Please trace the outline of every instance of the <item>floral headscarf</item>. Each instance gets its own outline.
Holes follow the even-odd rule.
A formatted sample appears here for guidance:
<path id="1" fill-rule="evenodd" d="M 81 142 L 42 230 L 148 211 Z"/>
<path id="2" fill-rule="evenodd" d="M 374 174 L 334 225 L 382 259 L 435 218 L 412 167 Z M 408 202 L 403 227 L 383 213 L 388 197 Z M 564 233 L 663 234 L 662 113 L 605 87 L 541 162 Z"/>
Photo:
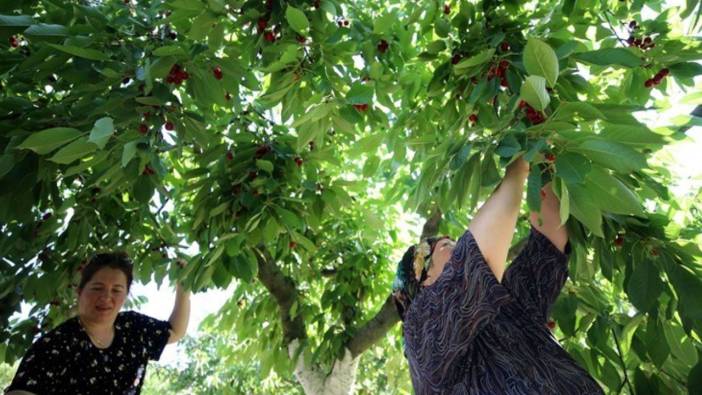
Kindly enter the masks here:
<path id="1" fill-rule="evenodd" d="M 421 241 L 418 245 L 414 245 L 408 248 L 404 254 L 397 267 L 395 279 L 393 283 L 393 298 L 400 317 L 404 322 L 405 314 L 418 291 L 421 283 L 427 278 L 427 272 L 431 266 L 431 259 L 433 251 L 439 241 L 448 237 L 447 235 L 439 238 L 428 238 Z"/>

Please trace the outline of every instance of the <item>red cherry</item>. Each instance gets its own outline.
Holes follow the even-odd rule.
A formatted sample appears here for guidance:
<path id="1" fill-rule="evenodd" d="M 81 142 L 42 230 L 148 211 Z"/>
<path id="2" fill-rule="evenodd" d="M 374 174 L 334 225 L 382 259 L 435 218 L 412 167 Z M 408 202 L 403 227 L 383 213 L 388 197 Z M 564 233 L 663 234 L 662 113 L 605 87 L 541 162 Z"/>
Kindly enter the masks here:
<path id="1" fill-rule="evenodd" d="M 386 52 L 389 46 L 388 42 L 386 40 L 382 39 L 381 39 L 379 43 L 377 44 L 377 48 L 379 52 L 384 53 Z"/>
<path id="2" fill-rule="evenodd" d="M 16 36 L 15 37 L 14 35 L 9 38 L 9 42 L 11 47 L 16 48 L 19 46 L 19 41 Z"/>
<path id="3" fill-rule="evenodd" d="M 645 87 L 649 88 L 653 87 L 654 83 L 653 79 L 648 79 L 647 81 L 646 79 L 644 86 L 645 84 Z"/>
<path id="4" fill-rule="evenodd" d="M 640 47 L 642 43 L 641 39 L 637 38 L 634 41 L 634 46 Z"/>
<path id="5" fill-rule="evenodd" d="M 275 40 L 275 36 L 273 32 L 272 32 L 269 31 L 264 34 L 264 39 L 269 42 L 274 42 Z"/>
<path id="6" fill-rule="evenodd" d="M 501 79 L 500 84 L 501 86 L 506 88 L 509 87 L 508 82 L 504 77 L 502 78 Z"/>
<path id="7" fill-rule="evenodd" d="M 554 321 L 553 320 L 549 320 L 546 325 L 550 330 L 552 330 L 554 329 L 556 325 Z"/>
<path id="8" fill-rule="evenodd" d="M 255 153 L 255 157 L 256 159 L 260 159 L 271 151 L 271 147 L 267 144 L 261 144 L 257 149 Z"/>
<path id="9" fill-rule="evenodd" d="M 617 235 L 617 236 L 614 241 L 614 245 L 617 247 L 622 247 L 624 243 L 624 239 L 622 235 Z"/>
<path id="10" fill-rule="evenodd" d="M 445 4 L 443 10 L 444 14 L 446 14 L 446 15 L 450 14 L 451 10 L 451 9 L 449 4 Z"/>
<path id="11" fill-rule="evenodd" d="M 155 171 L 148 165 L 146 165 L 142 173 L 142 175 L 151 175 L 155 174 Z"/>
<path id="12" fill-rule="evenodd" d="M 499 63 L 499 69 L 505 70 L 506 69 L 509 67 L 509 62 L 506 60 L 501 60 Z"/>
<path id="13" fill-rule="evenodd" d="M 297 247 L 297 243 L 293 241 L 290 241 L 289 244 L 289 249 L 295 249 Z"/>
<path id="14" fill-rule="evenodd" d="M 343 20 L 343 25 L 344 27 L 348 27 L 350 24 L 351 23 L 347 20 Z"/>
<path id="15" fill-rule="evenodd" d="M 455 65 L 456 64 L 460 62 L 461 58 L 462 58 L 460 54 L 454 54 L 451 59 L 451 63 Z"/>
<path id="16" fill-rule="evenodd" d="M 298 43 L 304 44 L 306 42 L 306 38 L 304 36 L 300 35 L 298 35 L 297 38 L 296 37 Z"/>
<path id="17" fill-rule="evenodd" d="M 257 22 L 257 24 L 258 32 L 260 33 L 264 31 L 268 25 L 268 21 L 264 18 L 259 18 Z"/>
<path id="18" fill-rule="evenodd" d="M 648 36 L 644 38 L 643 43 L 648 45 L 649 44 L 653 41 L 652 40 L 650 36 Z"/>
<path id="19" fill-rule="evenodd" d="M 664 77 L 662 75 L 658 74 L 657 74 L 652 78 L 654 85 L 658 85 Z"/>
<path id="20" fill-rule="evenodd" d="M 166 130 L 170 131 L 174 130 L 174 125 L 171 121 L 167 121 L 164 126 Z"/>
<path id="21" fill-rule="evenodd" d="M 226 159 L 230 161 L 234 159 L 234 158 L 233 154 L 231 150 L 228 150 L 226 155 Z"/>
<path id="22" fill-rule="evenodd" d="M 510 46 L 508 42 L 504 41 L 500 44 L 500 47 L 501 51 L 506 52 L 510 50 Z"/>
<path id="23" fill-rule="evenodd" d="M 213 70 L 213 74 L 214 76 L 217 80 L 221 80 L 223 77 L 223 75 L 222 70 L 220 66 L 216 66 Z"/>
<path id="24" fill-rule="evenodd" d="M 313 5 L 315 9 L 319 9 L 321 4 L 320 5 L 321 1 L 319 0 L 314 0 Z"/>
<path id="25" fill-rule="evenodd" d="M 668 68 L 664 68 L 659 71 L 659 72 L 661 75 L 665 77 L 665 76 L 669 75 L 669 70 Z"/>
<path id="26" fill-rule="evenodd" d="M 141 134 L 147 134 L 148 132 L 148 127 L 147 125 L 142 123 L 142 124 L 139 125 L 138 129 Z"/>
<path id="27" fill-rule="evenodd" d="M 368 104 L 364 104 L 366 103 L 362 104 L 354 104 L 353 106 L 357 111 L 362 112 L 367 110 L 368 108 Z"/>
<path id="28" fill-rule="evenodd" d="M 552 153 L 547 153 L 544 155 L 546 160 L 550 162 L 554 162 L 556 158 L 554 154 Z"/>
<path id="29" fill-rule="evenodd" d="M 476 123 L 478 121 L 478 117 L 477 114 L 471 114 L 469 117 L 469 121 L 472 123 Z"/>
<path id="30" fill-rule="evenodd" d="M 634 29 L 637 27 L 637 22 L 633 20 L 629 23 L 629 28 Z"/>
<path id="31" fill-rule="evenodd" d="M 299 157 L 295 157 L 294 160 L 298 167 L 301 167 L 303 163 L 303 159 Z"/>
<path id="32" fill-rule="evenodd" d="M 522 109 L 528 106 L 528 105 L 524 100 L 520 100 L 519 104 L 518 105 L 520 109 Z"/>

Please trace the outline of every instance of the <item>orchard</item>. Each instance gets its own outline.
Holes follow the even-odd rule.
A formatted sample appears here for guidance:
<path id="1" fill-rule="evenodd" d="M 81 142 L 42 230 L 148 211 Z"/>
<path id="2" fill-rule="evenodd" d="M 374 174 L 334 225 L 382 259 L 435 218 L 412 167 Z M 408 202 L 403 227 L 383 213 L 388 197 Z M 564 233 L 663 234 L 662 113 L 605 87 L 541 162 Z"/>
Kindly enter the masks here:
<path id="1" fill-rule="evenodd" d="M 700 79 L 702 1 L 583 0 L 361 1 L 327 0 L 72 0 L 68 1 L 0 1 L 0 360 L 15 364 L 34 339 L 74 313 L 76 279 L 87 257 L 96 251 L 123 249 L 134 259 L 137 282 L 182 283 L 194 292 L 231 289 L 221 310 L 203 322 L 209 340 L 186 346 L 210 369 L 189 372 L 201 393 L 411 394 L 398 314 L 389 296 L 396 263 L 403 250 L 423 234 L 461 236 L 476 208 L 499 183 L 507 163 L 520 154 L 531 164 L 522 218 L 539 209 L 541 187 L 550 181 L 561 202 L 560 215 L 570 234 L 569 278 L 547 324 L 564 348 L 611 394 L 677 394 L 702 392 L 702 220 L 701 191 L 679 200 L 669 188 L 678 180 L 664 152 L 702 122 Z M 528 221 L 522 219 L 510 255 L 515 255 L 528 234 Z M 691 110 L 671 117 L 664 115 L 683 104 Z"/>

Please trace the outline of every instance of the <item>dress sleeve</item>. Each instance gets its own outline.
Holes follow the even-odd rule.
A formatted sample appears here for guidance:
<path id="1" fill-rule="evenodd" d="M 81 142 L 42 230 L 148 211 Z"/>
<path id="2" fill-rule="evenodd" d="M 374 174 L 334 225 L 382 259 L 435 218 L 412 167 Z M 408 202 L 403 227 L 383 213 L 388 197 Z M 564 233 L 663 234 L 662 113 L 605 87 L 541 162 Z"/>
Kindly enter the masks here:
<path id="1" fill-rule="evenodd" d="M 421 367 L 417 371 L 429 385 L 438 389 L 458 373 L 449 370 L 456 367 L 455 360 L 463 356 L 481 330 L 494 320 L 501 307 L 509 301 L 511 297 L 505 287 L 500 284 L 489 267 L 471 232 L 467 230 L 458 241 L 451 257 L 440 277 L 435 283 L 423 290 L 426 294 L 422 296 L 420 305 L 410 307 L 411 311 L 410 318 L 413 322 L 405 324 L 408 357 L 413 358 L 416 367 Z"/>
<path id="2" fill-rule="evenodd" d="M 125 312 L 125 319 L 128 324 L 132 338 L 126 341 L 135 341 L 139 342 L 139 346 L 143 351 L 143 355 L 150 360 L 158 360 L 167 343 L 170 333 L 171 326 L 169 322 L 160 320 L 135 312 Z"/>
<path id="3" fill-rule="evenodd" d="M 540 323 L 546 324 L 552 306 L 559 294 L 568 276 L 567 262 L 570 254 L 570 244 L 566 245 L 565 253 L 560 251 L 548 238 L 532 226 L 526 245 L 507 269 L 504 276 L 503 283 L 509 291 L 525 309 L 531 315 Z"/>
<path id="4" fill-rule="evenodd" d="M 5 391 L 18 390 L 41 394 L 56 388 L 58 373 L 57 369 L 65 364 L 62 359 L 66 357 L 59 349 L 59 341 L 53 336 L 45 335 L 32 345 L 25 354 L 10 385 Z"/>

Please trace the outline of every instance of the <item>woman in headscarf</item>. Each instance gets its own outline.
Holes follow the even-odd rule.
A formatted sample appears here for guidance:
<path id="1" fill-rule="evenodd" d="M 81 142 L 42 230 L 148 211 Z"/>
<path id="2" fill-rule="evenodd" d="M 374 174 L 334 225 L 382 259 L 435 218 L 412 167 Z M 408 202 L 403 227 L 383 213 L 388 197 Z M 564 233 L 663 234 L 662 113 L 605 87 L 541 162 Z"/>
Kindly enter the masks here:
<path id="1" fill-rule="evenodd" d="M 507 167 L 504 179 L 475 215 L 466 231 L 456 243 L 447 237 L 424 240 L 408 249 L 399 265 L 394 286 L 394 298 L 403 323 L 404 343 L 415 394 L 603 394 L 601 387 L 557 342 L 547 326 L 550 310 L 568 276 L 567 262 L 570 251 L 566 228 L 560 224 L 559 202 L 548 183 L 542 190 L 541 223 L 537 213 L 530 213 L 531 229 L 527 244 L 506 271 L 505 264 L 519 213 L 525 182 L 529 172 L 529 165 L 521 156 Z"/>
<path id="2" fill-rule="evenodd" d="M 66 321 L 37 340 L 24 355 L 12 383 L 6 390 L 6 395 L 49 394 L 139 394 L 142 385 L 148 360 L 158 360 L 166 344 L 176 342 L 185 335 L 189 320 L 190 306 L 189 292 L 177 285 L 175 302 L 169 321 L 163 321 L 131 311 L 120 312 L 129 292 L 132 281 L 132 263 L 125 253 L 104 253 L 93 256 L 83 270 L 77 291 L 78 303 L 78 315 Z"/>

